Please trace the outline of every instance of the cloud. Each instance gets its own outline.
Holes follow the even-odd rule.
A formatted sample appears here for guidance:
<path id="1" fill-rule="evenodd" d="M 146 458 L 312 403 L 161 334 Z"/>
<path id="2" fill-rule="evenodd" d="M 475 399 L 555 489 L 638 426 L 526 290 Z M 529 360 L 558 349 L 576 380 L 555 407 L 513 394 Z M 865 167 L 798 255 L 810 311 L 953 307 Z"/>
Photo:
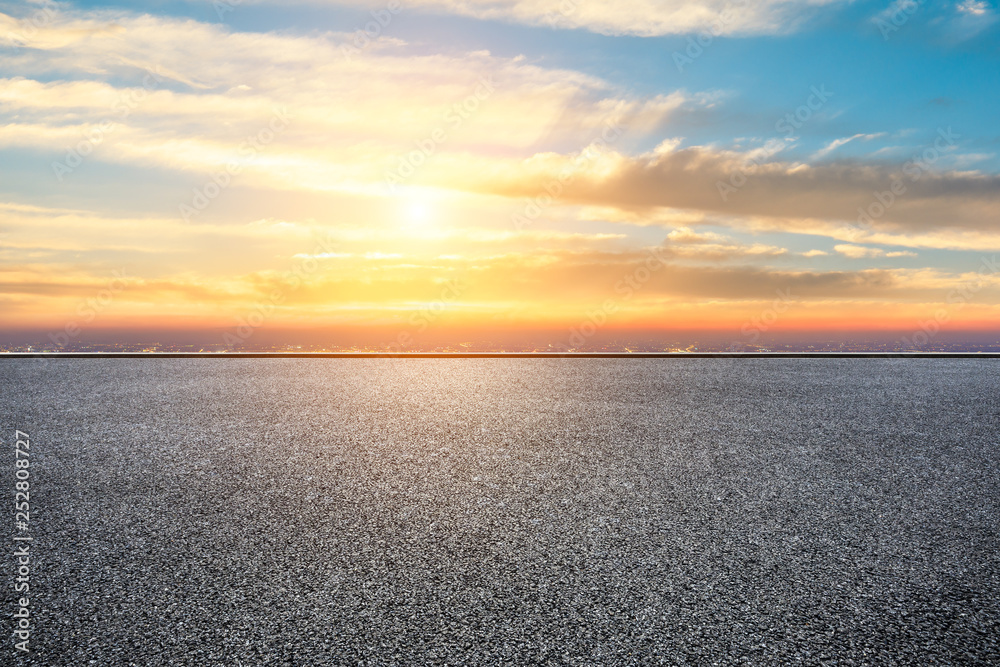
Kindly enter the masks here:
<path id="1" fill-rule="evenodd" d="M 760 0 L 756 2 L 738 2 L 734 0 L 625 0 L 611 4 L 600 0 L 409 0 L 400 3 L 404 10 L 439 12 L 482 19 L 561 29 L 582 29 L 609 35 L 634 35 L 647 37 L 708 31 L 716 35 L 788 34 L 818 11 L 829 6 L 846 5 L 849 0 Z M 296 0 L 303 4 L 333 4 L 358 6 L 355 0 Z M 384 10 L 386 2 L 380 1 L 366 3 L 375 11 Z M 263 3 L 273 0 L 256 0 Z"/>
<path id="2" fill-rule="evenodd" d="M 95 38 L 107 38 L 121 33 L 124 28 L 113 21 L 79 19 L 66 22 L 65 15 L 53 6 L 43 6 L 27 17 L 20 19 L 0 12 L 0 46 L 37 49 L 57 49 L 88 41 Z"/>
<path id="3" fill-rule="evenodd" d="M 778 290 L 791 290 L 806 312 L 830 317 L 841 309 L 855 320 L 864 303 L 873 304 L 871 320 L 899 311 L 901 302 L 916 304 L 899 316 L 911 317 L 969 279 L 964 275 L 924 269 L 829 271 L 780 270 L 752 264 L 785 254 L 786 250 L 758 244 L 741 244 L 714 233 L 680 229 L 660 247 L 620 250 L 573 244 L 623 241 L 619 235 L 577 234 L 536 230 L 520 234 L 504 230 L 455 229 L 444 246 L 440 238 L 398 237 L 405 229 L 331 228 L 315 223 L 263 218 L 241 226 L 186 225 L 174 220 L 114 218 L 68 209 L 13 204 L 0 205 L 0 213 L 11 242 L 0 264 L 0 301 L 24 323 L 58 323 L 103 289 L 115 269 L 124 269 L 127 284 L 101 319 L 101 326 L 142 323 L 149 325 L 186 318 L 202 325 L 227 326 L 278 290 L 283 296 L 273 315 L 274 323 L 378 321 L 417 311 L 440 296 L 442 281 L 460 280 L 464 286 L 462 300 L 449 307 L 455 319 L 470 323 L 481 320 L 484 313 L 505 313 L 513 303 L 527 305 L 520 317 L 527 322 L 567 325 L 579 321 L 580 314 L 609 298 L 621 301 L 620 322 L 656 323 L 672 312 L 690 322 L 703 318 L 738 326 Z M 627 299 L 615 289 L 653 256 L 659 257 L 658 269 Z M 997 277 L 980 293 L 984 302 L 996 297 Z M 51 250 L 53 258 L 34 261 L 25 250 Z M 314 236 L 328 232 L 329 247 L 317 250 Z M 293 269 L 311 258 L 318 261 L 307 274 Z M 110 255 L 116 244 L 126 252 Z"/>
<path id="4" fill-rule="evenodd" d="M 713 232 L 696 232 L 686 227 L 681 227 L 670 232 L 667 237 L 668 242 L 679 244 L 689 244 L 694 243 L 698 244 L 709 243 L 720 243 L 730 241 L 729 237 Z"/>
<path id="5" fill-rule="evenodd" d="M 246 187 L 384 195 L 389 175 L 412 170 L 404 185 L 509 197 L 537 197 L 550 184 L 568 175 L 558 203 L 588 207 L 584 217 L 614 210 L 632 223 L 691 226 L 712 218 L 801 232 L 800 221 L 809 220 L 809 229 L 850 224 L 897 180 L 907 189 L 866 231 L 902 235 L 961 229 L 987 231 L 998 213 L 1000 182 L 997 176 L 955 171 L 961 160 L 952 145 L 943 148 L 932 165 L 895 165 L 855 161 L 808 164 L 778 160 L 753 163 L 760 150 L 736 151 L 710 146 L 681 147 L 681 139 L 666 139 L 652 152 L 628 156 L 621 135 L 635 142 L 654 133 L 679 110 L 711 107 L 719 99 L 713 94 L 674 93 L 637 99 L 590 75 L 530 65 L 521 58 L 500 58 L 481 52 L 453 56 L 417 54 L 398 46 L 379 46 L 348 58 L 341 50 L 347 37 L 232 32 L 218 25 L 100 10 L 87 15 L 59 12 L 49 28 L 72 31 L 98 25 L 115 25 L 114 31 L 67 43 L 39 38 L 39 48 L 20 50 L 11 62 L 27 75 L 0 80 L 0 144 L 69 154 L 94 128 L 110 122 L 89 159 L 200 173 L 204 181 L 238 159 L 246 138 L 260 133 L 280 106 L 292 119 L 287 129 L 251 161 L 241 161 L 240 184 Z M 482 88 L 484 77 L 496 82 L 488 99 L 476 99 L 474 112 L 456 115 L 454 108 Z M 819 158 L 850 141 L 879 136 L 860 134 L 835 141 L 820 152 Z M 747 183 L 731 192 L 720 191 L 744 175 Z M 84 80 L 65 80 L 54 75 L 69 72 Z"/>
<path id="6" fill-rule="evenodd" d="M 873 17 L 873 21 L 886 40 L 902 29 L 910 30 L 915 29 L 920 38 L 946 46 L 953 47 L 964 41 L 972 39 L 996 23 L 999 17 L 990 3 L 979 0 L 963 0 L 959 2 L 946 2 L 934 3 L 923 0 L 894 0 L 886 9 Z M 919 13 L 919 26 L 907 27 Z"/>
<path id="7" fill-rule="evenodd" d="M 947 34 L 953 41 L 962 41 L 974 38 L 987 29 L 996 24 L 1000 17 L 990 4 L 981 0 L 964 0 L 954 6 L 955 13 L 947 19 L 946 26 Z"/>
<path id="8" fill-rule="evenodd" d="M 885 136 L 885 133 L 876 133 L 874 134 L 856 134 L 850 137 L 841 138 L 830 142 L 827 146 L 813 154 L 811 160 L 817 161 L 839 148 L 857 139 L 862 139 L 866 141 Z"/>
<path id="9" fill-rule="evenodd" d="M 506 164 L 501 171 L 495 163 L 488 182 L 478 179 L 472 168 L 463 175 L 448 173 L 453 182 L 469 188 L 515 197 L 531 196 L 553 182 L 566 182 L 560 195 L 564 201 L 588 206 L 654 213 L 663 209 L 692 211 L 734 218 L 768 219 L 770 227 L 799 232 L 801 220 L 854 225 L 858 231 L 905 234 L 943 230 L 992 230 L 1000 209 L 1000 176 L 943 169 L 948 153 L 932 146 L 927 152 L 935 155 L 935 161 L 912 161 L 902 165 L 850 161 L 813 165 L 779 160 L 755 166 L 741 153 L 708 147 L 671 148 L 667 146 L 639 156 L 627 156 L 612 150 L 582 152 L 575 155 L 538 155 L 519 164 Z"/>
<path id="10" fill-rule="evenodd" d="M 910 251 L 886 251 L 882 249 L 845 244 L 839 244 L 833 247 L 838 252 L 850 258 L 854 259 L 884 257 L 888 258 L 907 257 L 918 257 L 917 253 Z"/>
<path id="11" fill-rule="evenodd" d="M 685 226 L 669 232 L 660 251 L 663 255 L 678 259 L 693 260 L 704 262 L 721 262 L 733 260 L 759 260 L 778 257 L 788 254 L 787 248 L 758 243 L 748 244 L 740 243 L 727 236 L 712 232 L 697 232 Z"/>
<path id="12" fill-rule="evenodd" d="M 995 24 L 1000 17 L 989 3 L 978 0 L 966 0 L 956 5 L 956 16 L 948 24 L 948 31 L 951 38 L 957 41 L 972 39 Z"/>
<path id="13" fill-rule="evenodd" d="M 443 281 L 454 280 L 463 283 L 465 317 L 474 318 L 484 311 L 501 311 L 512 303 L 528 304 L 535 321 L 564 318 L 563 323 L 572 323 L 579 313 L 610 298 L 629 306 L 625 317 L 662 314 L 663 304 L 682 304 L 708 310 L 722 308 L 722 317 L 731 309 L 718 300 L 733 302 L 773 299 L 775 292 L 790 292 L 803 302 L 843 300 L 924 304 L 943 301 L 946 293 L 967 283 L 969 276 L 925 270 L 787 271 L 739 266 L 688 266 L 671 262 L 668 258 L 631 291 L 622 288 L 651 255 L 649 251 L 616 253 L 554 253 L 541 260 L 535 253 L 505 255 L 485 265 L 454 260 L 457 270 L 443 276 L 437 265 L 379 264 L 363 276 L 340 265 L 340 257 L 323 261 L 315 272 L 305 274 L 282 270 L 265 270 L 214 277 L 177 274 L 155 278 L 129 276 L 113 310 L 115 318 L 142 317 L 160 311 L 173 314 L 245 312 L 278 290 L 283 296 L 275 319 L 331 317 L 378 317 L 437 298 Z M 0 295 L 35 299 L 35 314 L 71 314 L 79 300 L 92 297 L 107 284 L 111 271 L 64 270 L 55 276 L 42 265 L 26 265 L 11 273 L 0 273 Z M 997 278 L 986 278 L 981 296 L 985 302 L 996 296 Z"/>
<path id="14" fill-rule="evenodd" d="M 18 50 L 4 64 L 21 75 L 0 80 L 0 145 L 70 153 L 84 137 L 97 137 L 85 150 L 98 160 L 213 174 L 240 160 L 245 185 L 384 194 L 389 175 L 447 156 L 456 164 L 475 154 L 501 160 L 578 147 L 581 136 L 600 131 L 609 121 L 622 122 L 634 137 L 656 130 L 680 107 L 713 105 L 715 97 L 679 92 L 637 99 L 596 77 L 568 70 L 542 68 L 519 57 L 497 58 L 484 51 L 451 55 L 418 53 L 399 45 L 376 44 L 356 54 L 343 51 L 351 36 L 332 34 L 308 37 L 273 33 L 243 33 L 197 22 L 103 10 L 84 14 L 62 11 L 30 37 L 30 48 Z M 239 156 L 246 139 L 266 130 L 270 118 L 281 111 L 292 119 L 285 131 L 249 164 Z M 115 27 L 79 40 L 49 39 L 49 31 L 74 33 L 100 25 Z"/>
<path id="15" fill-rule="evenodd" d="M 848 257 L 855 259 L 883 256 L 885 252 L 880 249 L 857 246 L 846 244 L 840 244 L 833 247 L 836 251 Z"/>
<path id="16" fill-rule="evenodd" d="M 621 314 L 662 323 L 671 312 L 712 312 L 731 319 L 730 305 L 755 303 L 788 288 L 805 302 L 845 304 L 932 303 L 959 278 L 946 272 L 865 267 L 917 253 L 880 247 L 999 248 L 1000 176 L 970 171 L 991 156 L 942 147 L 927 167 L 862 160 L 830 160 L 842 146 L 882 135 L 856 134 L 831 141 L 804 163 L 788 158 L 774 146 L 735 150 L 720 144 L 690 146 L 675 120 L 719 104 L 721 93 L 679 90 L 642 96 L 617 81 L 516 56 L 415 45 L 387 36 L 358 49 L 349 33 L 244 32 L 222 25 L 108 9 L 85 11 L 56 4 L 32 25 L 0 13 L 0 43 L 11 47 L 0 70 L 0 147 L 28 148 L 45 164 L 86 148 L 87 160 L 130 166 L 123 183 L 157 190 L 135 207 L 143 214 L 103 214 L 76 207 L 71 198 L 101 175 L 93 168 L 64 190 L 40 181 L 36 203 L 0 202 L 0 302 L 36 318 L 69 311 L 101 288 L 112 270 L 124 267 L 131 280 L 109 316 L 137 320 L 164 315 L 233 321 L 279 286 L 288 293 L 275 318 L 393 318 L 440 294 L 442 282 L 459 276 L 469 284 L 467 301 L 455 305 L 468 318 L 528 303 L 528 318 L 572 321 L 607 297 L 654 252 L 664 262 Z M 559 0 L 414 0 L 404 11 L 433 11 L 534 25 L 633 35 L 677 34 L 705 29 L 730 5 L 724 1 L 606 3 Z M 251 214 L 207 212 L 189 225 L 167 208 L 238 159 L 248 138 L 259 137 L 277 112 L 290 121 L 242 166 L 228 196 Z M 735 10 L 719 26 L 719 35 L 792 32 L 807 16 L 843 3 L 770 0 Z M 837 240 L 836 254 L 870 262 L 850 271 L 788 270 L 828 251 L 791 252 L 803 243 L 742 241 L 752 235 L 711 231 L 726 228 L 826 235 Z M 405 225 L 405 201 L 432 200 L 425 226 Z M 526 230 L 514 224 L 512 215 L 532 204 L 540 210 Z M 387 197 L 387 175 L 410 169 L 396 197 Z M 314 259 L 315 271 L 293 288 L 292 267 Z M 865 227 L 857 225 L 858 209 L 885 208 Z M 986 15 L 971 6 L 958 12 L 980 22 Z M 317 248 L 316 235 L 332 238 L 332 247 Z M 127 197 L 99 205 L 124 208 Z"/>
<path id="17" fill-rule="evenodd" d="M 991 11 L 989 4 L 981 0 L 965 0 L 958 4 L 956 8 L 960 13 L 968 14 L 974 16 L 987 16 Z"/>

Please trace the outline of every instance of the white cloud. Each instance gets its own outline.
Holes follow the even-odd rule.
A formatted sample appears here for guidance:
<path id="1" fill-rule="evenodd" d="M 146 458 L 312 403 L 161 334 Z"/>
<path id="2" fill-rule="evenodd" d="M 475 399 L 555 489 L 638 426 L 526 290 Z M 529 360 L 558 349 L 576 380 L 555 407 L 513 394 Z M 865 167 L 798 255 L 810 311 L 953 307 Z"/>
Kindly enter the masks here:
<path id="1" fill-rule="evenodd" d="M 745 3 L 732 0 L 622 0 L 614 3 L 603 0 L 405 0 L 402 4 L 404 12 L 414 8 L 427 11 L 448 13 L 488 20 L 498 20 L 535 26 L 565 29 L 583 29 L 608 35 L 635 35 L 649 37 L 707 31 L 714 35 L 782 34 L 792 32 L 805 20 L 822 7 L 847 4 L 850 0 L 760 0 Z M 296 0 L 304 4 L 358 4 L 356 0 Z M 365 2 L 376 12 L 386 6 L 384 0 Z M 274 0 L 255 0 L 262 3 Z"/>
<path id="2" fill-rule="evenodd" d="M 681 227 L 672 231 L 666 237 L 671 243 L 686 244 L 723 243 L 732 241 L 729 237 L 713 232 L 696 232 L 687 227 Z"/>
<path id="3" fill-rule="evenodd" d="M 997 22 L 1000 18 L 989 3 L 979 0 L 966 0 L 956 5 L 956 16 L 948 24 L 948 32 L 953 39 L 960 41 L 973 38 Z"/>
<path id="4" fill-rule="evenodd" d="M 846 244 L 838 244 L 833 248 L 838 252 L 850 258 L 854 259 L 884 257 L 888 258 L 909 257 L 915 257 L 918 255 L 911 251 L 895 251 L 887 252 L 883 249 Z"/>
<path id="5" fill-rule="evenodd" d="M 872 134 L 856 134 L 850 137 L 841 138 L 830 142 L 827 146 L 813 154 L 811 159 L 815 161 L 820 159 L 839 148 L 857 139 L 862 139 L 866 141 L 885 136 L 885 133 L 876 133 Z"/>
<path id="6" fill-rule="evenodd" d="M 957 5 L 957 10 L 961 13 L 969 14 L 975 16 L 986 16 L 990 11 L 990 7 L 986 2 L 979 0 L 965 0 L 965 1 Z"/>
<path id="7" fill-rule="evenodd" d="M 747 244 L 741 243 L 727 236 L 713 232 L 698 232 L 687 227 L 680 227 L 669 232 L 663 246 L 671 256 L 681 259 L 691 259 L 707 261 L 723 261 L 731 259 L 755 259 L 782 256 L 788 253 L 787 248 L 759 243 Z"/>
<path id="8" fill-rule="evenodd" d="M 110 122 L 89 159 L 215 174 L 233 161 L 245 139 L 265 129 L 276 109 L 286 109 L 292 119 L 287 129 L 248 166 L 240 177 L 243 184 L 315 190 L 385 193 L 387 176 L 415 151 L 433 152 L 434 161 L 469 169 L 467 155 L 488 155 L 521 160 L 540 152 L 576 148 L 611 119 L 626 119 L 629 133 L 637 136 L 660 127 L 666 118 L 684 105 L 711 106 L 713 96 L 675 93 L 642 99 L 614 89 L 613 84 L 577 71 L 541 68 L 520 57 L 497 58 L 484 51 L 450 55 L 415 53 L 398 44 L 375 43 L 357 52 L 343 52 L 350 36 L 233 32 L 223 26 L 109 10 L 88 12 L 55 11 L 48 22 L 17 38 L 29 48 L 17 50 L 5 63 L 22 76 L 0 80 L 0 145 L 67 152 L 102 123 Z M 17 22 L 0 13 L 3 25 Z"/>

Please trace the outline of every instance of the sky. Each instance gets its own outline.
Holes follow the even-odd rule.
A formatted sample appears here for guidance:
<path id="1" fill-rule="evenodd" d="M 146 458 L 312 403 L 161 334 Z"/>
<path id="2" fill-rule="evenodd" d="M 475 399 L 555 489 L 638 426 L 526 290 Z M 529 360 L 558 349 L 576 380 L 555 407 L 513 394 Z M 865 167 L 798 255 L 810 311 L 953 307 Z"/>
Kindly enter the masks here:
<path id="1" fill-rule="evenodd" d="M 548 329 L 574 347 L 599 331 L 710 330 L 751 342 L 761 332 L 902 331 L 932 339 L 938 331 L 991 331 L 1000 324 L 1000 128 L 1000 9 L 993 1 L 737 0 L 590 2 L 583 0 L 209 0 L 133 2 L 0 2 L 0 309 L 4 330 L 48 329 L 63 344 L 90 328 L 222 331 L 244 343 L 263 328 L 379 330 L 373 345 L 409 346 L 425 331 Z"/>

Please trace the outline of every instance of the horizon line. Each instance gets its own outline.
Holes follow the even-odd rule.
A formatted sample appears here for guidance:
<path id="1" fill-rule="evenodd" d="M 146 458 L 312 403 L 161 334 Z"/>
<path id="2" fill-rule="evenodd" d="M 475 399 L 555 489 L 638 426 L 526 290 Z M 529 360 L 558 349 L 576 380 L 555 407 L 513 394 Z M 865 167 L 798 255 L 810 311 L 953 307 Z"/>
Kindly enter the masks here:
<path id="1" fill-rule="evenodd" d="M 7 358 L 21 359 L 30 358 L 70 359 L 119 358 L 177 359 L 186 358 L 251 358 L 256 359 L 279 358 L 404 358 L 427 359 L 468 358 L 579 358 L 586 359 L 609 358 L 843 358 L 985 358 L 1000 359 L 1000 352 L 914 352 L 564 352 L 10 352 L 0 353 L 0 359 Z"/>

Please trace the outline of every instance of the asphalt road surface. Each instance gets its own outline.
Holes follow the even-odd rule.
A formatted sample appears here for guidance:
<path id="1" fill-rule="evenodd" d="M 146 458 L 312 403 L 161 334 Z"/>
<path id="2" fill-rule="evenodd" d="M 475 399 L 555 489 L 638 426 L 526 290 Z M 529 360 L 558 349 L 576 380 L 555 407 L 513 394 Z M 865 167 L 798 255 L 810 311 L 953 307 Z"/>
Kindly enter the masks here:
<path id="1" fill-rule="evenodd" d="M 18 531 L 12 502 L 7 502 L 3 580 L 3 665 L 272 665 L 983 664 L 1000 662 L 1000 361 L 923 359 L 674 359 L 56 360 L 0 360 L 0 486 L 14 498 L 16 429 L 30 435 L 30 524 Z M 15 541 L 30 535 L 30 655 L 15 650 Z"/>

